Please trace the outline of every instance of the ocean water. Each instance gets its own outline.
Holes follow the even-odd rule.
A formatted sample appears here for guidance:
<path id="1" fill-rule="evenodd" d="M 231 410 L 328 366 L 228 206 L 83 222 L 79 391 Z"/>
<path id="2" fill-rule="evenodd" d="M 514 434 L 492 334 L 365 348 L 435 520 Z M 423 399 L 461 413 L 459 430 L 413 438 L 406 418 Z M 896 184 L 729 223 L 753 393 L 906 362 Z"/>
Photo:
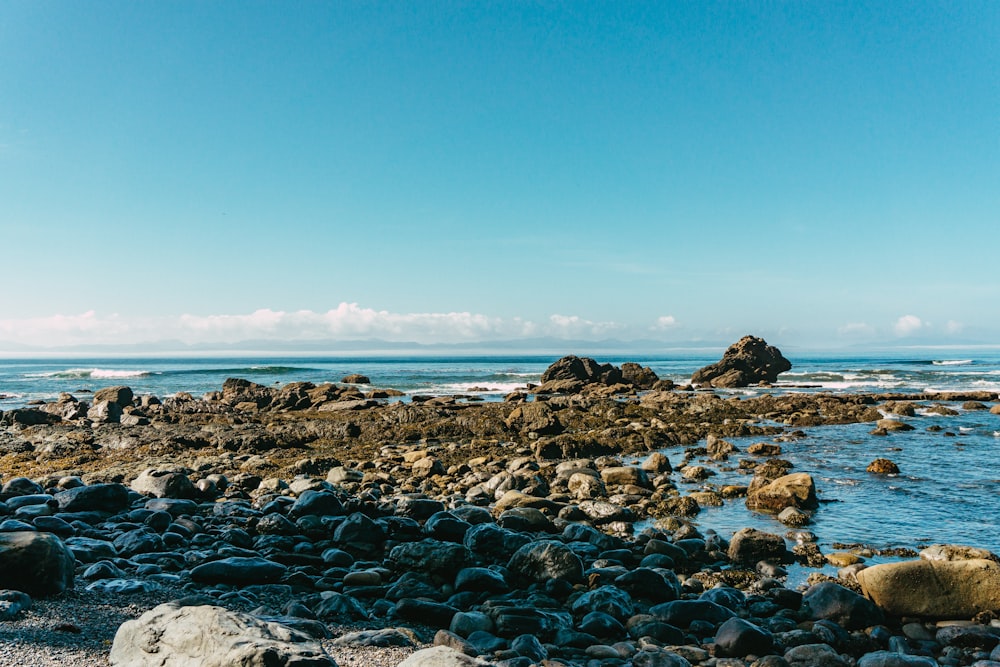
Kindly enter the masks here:
<path id="1" fill-rule="evenodd" d="M 944 416 L 923 410 L 906 419 L 916 430 L 883 436 L 870 435 L 871 423 L 803 429 L 806 437 L 780 443 L 794 470 L 812 473 L 822 503 L 809 530 L 818 534 L 823 552 L 832 551 L 834 543 L 862 543 L 877 549 L 921 546 L 938 542 L 969 544 L 1000 551 L 1000 468 L 995 457 L 1000 448 L 1000 416 L 952 405 L 960 414 Z M 80 392 L 120 384 L 163 397 L 182 391 L 198 396 L 220 388 L 226 378 L 238 377 L 274 387 L 293 381 L 338 382 L 349 373 L 368 375 L 372 387 L 395 388 L 410 396 L 461 393 L 495 401 L 530 382 L 536 382 L 556 356 L 402 357 L 375 358 L 350 357 L 83 359 L 0 360 L 0 410 L 16 408 L 37 400 L 53 400 L 61 392 Z M 975 350 L 912 355 L 816 356 L 790 357 L 794 369 L 780 376 L 777 388 L 732 390 L 738 394 L 797 392 L 890 392 L 983 391 L 1000 392 L 1000 352 Z M 695 520 L 702 529 L 712 529 L 726 537 L 746 525 L 784 534 L 788 529 L 769 516 L 748 512 L 739 499 L 718 508 L 705 508 Z M 684 384 L 695 370 L 720 358 L 716 352 L 655 357 L 598 357 L 603 362 L 635 361 L 651 367 L 660 377 Z M 710 463 L 718 473 L 702 484 L 678 483 L 685 491 L 749 483 L 749 477 L 728 464 Z M 890 458 L 902 469 L 898 476 L 876 476 L 864 472 L 869 462 L 878 457 Z M 683 447 L 664 451 L 675 465 L 683 455 Z M 733 440 L 740 450 L 759 439 Z"/>

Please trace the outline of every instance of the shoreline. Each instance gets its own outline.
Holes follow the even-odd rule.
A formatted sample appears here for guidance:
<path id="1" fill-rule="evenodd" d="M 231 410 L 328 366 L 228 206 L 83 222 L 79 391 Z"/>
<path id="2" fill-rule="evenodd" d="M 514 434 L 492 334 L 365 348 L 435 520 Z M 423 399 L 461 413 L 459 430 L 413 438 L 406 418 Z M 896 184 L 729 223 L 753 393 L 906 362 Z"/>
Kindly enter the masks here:
<path id="1" fill-rule="evenodd" d="M 204 399 L 131 397 L 116 421 L 83 424 L 83 418 L 25 425 L 30 410 L 4 412 L 4 483 L 21 474 L 40 482 L 41 491 L 59 491 L 66 478 L 76 474 L 85 485 L 133 484 L 143 470 L 154 468 L 187 477 L 192 490 L 181 495 L 196 503 L 200 524 L 211 525 L 209 510 L 220 504 L 246 502 L 258 513 L 284 515 L 306 489 L 336 495 L 343 509 L 327 530 L 306 538 L 316 544 L 326 543 L 352 507 L 375 516 L 407 516 L 405 507 L 417 497 L 440 503 L 441 512 L 471 507 L 486 511 L 495 523 L 508 511 L 509 530 L 559 538 L 570 525 L 595 526 L 621 550 L 646 550 L 650 541 L 700 540 L 705 544 L 680 567 L 679 598 L 719 581 L 737 584 L 750 596 L 780 589 L 785 567 L 779 564 L 765 576 L 733 567 L 727 536 L 712 537 L 710 524 L 696 530 L 689 522 L 698 512 L 688 499 L 715 500 L 685 486 L 689 469 L 722 466 L 764 468 L 781 457 L 722 451 L 727 439 L 752 437 L 764 440 L 804 427 L 868 423 L 877 429 L 891 427 L 876 407 L 916 401 L 979 402 L 1000 414 L 995 392 L 953 392 L 933 395 L 905 393 L 831 395 L 818 393 L 741 397 L 711 391 L 645 390 L 589 386 L 570 393 L 514 393 L 505 402 L 478 402 L 439 396 L 415 403 L 392 403 L 345 388 L 267 387 L 239 381 Z M 79 647 L 78 659 L 94 659 L 108 635 L 53 631 L 48 609 L 57 616 L 87 612 L 86 596 L 63 595 L 39 601 L 40 616 L 29 610 L 2 631 L 39 633 Z M 378 650 L 363 661 L 343 664 L 396 664 L 403 655 L 434 642 L 434 635 L 417 625 L 419 642 L 378 659 Z M 622 460 L 656 451 L 668 453 L 666 466 L 637 475 L 647 464 Z M 215 475 L 224 476 L 231 486 L 206 492 L 195 486 Z M 298 391 L 326 398 L 301 409 L 289 404 Z M 160 569 L 165 576 L 180 572 L 177 582 L 187 593 L 195 589 L 184 569 Z M 343 579 L 294 593 L 305 598 L 328 585 L 334 592 L 345 590 Z M 430 517 L 410 513 L 418 531 L 398 543 L 426 536 L 424 523 Z M 649 532 L 633 536 L 629 528 L 645 517 L 655 522 Z M 389 583 L 400 575 L 386 561 L 374 569 Z M 743 503 L 753 484 L 722 499 L 726 503 Z M 368 625 L 399 625 L 399 618 L 373 615 Z M 132 496 L 130 513 L 146 511 L 147 500 Z M 78 566 L 74 591 L 95 581 L 80 579 L 86 567 Z M 808 560 L 818 548 L 805 555 L 791 550 L 781 558 Z M 635 559 L 608 567 L 632 569 L 642 557 Z M 144 579 L 124 564 L 126 579 Z M 762 479 L 786 469 L 753 472 Z M 165 600 L 164 592 L 135 607 Z M 117 593 L 110 597 L 129 602 L 133 594 Z M 719 452 L 704 446 L 709 435 Z M 441 580 L 441 572 L 431 570 L 427 576 Z M 567 477 L 566 464 L 580 468 Z M 293 521 L 292 533 L 305 536 Z M 613 582 L 601 573 L 597 582 Z M 822 506 L 804 512 L 824 513 Z M 353 562 L 366 562 L 360 552 Z M 856 588 L 847 578 L 839 583 Z"/>

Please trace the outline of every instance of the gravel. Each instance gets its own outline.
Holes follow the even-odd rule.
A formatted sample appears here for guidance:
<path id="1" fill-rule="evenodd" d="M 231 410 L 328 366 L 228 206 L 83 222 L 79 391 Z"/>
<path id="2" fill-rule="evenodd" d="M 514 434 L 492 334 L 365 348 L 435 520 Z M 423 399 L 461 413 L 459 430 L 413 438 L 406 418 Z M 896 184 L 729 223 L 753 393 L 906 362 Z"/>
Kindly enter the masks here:
<path id="1" fill-rule="evenodd" d="M 0 622 L 0 667 L 101 667 L 111 665 L 108 658 L 115 633 L 121 623 L 139 616 L 156 605 L 188 595 L 188 590 L 166 588 L 155 594 L 111 596 L 87 592 L 79 582 L 74 590 L 55 597 L 34 599 L 31 608 L 23 611 L 12 621 Z M 414 647 L 379 647 L 335 646 L 332 639 L 321 641 L 322 645 L 341 667 L 395 667 L 410 654 L 426 645 Z M 367 628 L 360 626 L 329 626 L 334 638 L 348 632 Z"/>

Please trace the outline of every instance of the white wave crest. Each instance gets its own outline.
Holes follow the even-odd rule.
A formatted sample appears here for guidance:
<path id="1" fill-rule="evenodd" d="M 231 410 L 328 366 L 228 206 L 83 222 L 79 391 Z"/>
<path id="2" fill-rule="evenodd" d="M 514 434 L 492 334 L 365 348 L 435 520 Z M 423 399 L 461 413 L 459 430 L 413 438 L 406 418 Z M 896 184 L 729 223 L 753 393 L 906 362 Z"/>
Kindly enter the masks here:
<path id="1" fill-rule="evenodd" d="M 967 360 L 936 360 L 932 361 L 932 365 L 947 366 L 972 365 L 973 360 L 969 359 Z"/>

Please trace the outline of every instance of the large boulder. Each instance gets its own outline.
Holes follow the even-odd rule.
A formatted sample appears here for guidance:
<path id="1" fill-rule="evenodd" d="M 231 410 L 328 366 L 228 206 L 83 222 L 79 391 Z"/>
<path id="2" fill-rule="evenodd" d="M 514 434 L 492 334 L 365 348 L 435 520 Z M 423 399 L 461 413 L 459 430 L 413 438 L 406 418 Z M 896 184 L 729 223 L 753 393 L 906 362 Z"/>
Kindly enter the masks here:
<path id="1" fill-rule="evenodd" d="M 763 382 L 774 383 L 780 373 L 790 370 L 792 366 L 776 347 L 767 344 L 763 339 L 752 336 L 745 336 L 727 349 L 720 361 L 705 367 L 695 372 L 692 377 L 692 383 L 727 388 L 747 386 Z"/>
<path id="2" fill-rule="evenodd" d="M 227 667 L 233 665 L 249 667 L 336 667 L 336 663 L 315 640 L 303 633 L 281 624 L 262 620 L 250 615 L 210 605 L 188 606 L 167 603 L 158 606 L 134 620 L 123 623 L 116 633 L 110 654 L 110 665 L 134 667 L 184 667 L 197 664 L 203 667 Z"/>
<path id="3" fill-rule="evenodd" d="M 856 576 L 864 594 L 887 613 L 899 616 L 924 617 L 939 619 L 968 619 L 981 612 L 1000 609 L 1000 565 L 993 560 L 981 559 L 948 561 L 922 559 L 873 566 L 859 571 Z"/>
<path id="4" fill-rule="evenodd" d="M 36 596 L 42 596 L 61 593 L 73 587 L 75 559 L 73 554 L 55 534 L 29 531 L 0 532 L 0 589 L 9 589 L 18 590 Z"/>
<path id="5" fill-rule="evenodd" d="M 801 509 L 815 509 L 818 505 L 814 481 L 808 473 L 793 473 L 776 479 L 756 488 L 752 484 L 747 496 L 746 505 L 749 509 L 766 513 L 779 513 L 787 507 L 793 507 Z"/>
<path id="6" fill-rule="evenodd" d="M 77 487 L 56 493 L 54 497 L 61 512 L 81 512 L 92 511 L 114 513 L 126 510 L 129 505 L 129 495 L 128 490 L 124 485 L 114 483 L 110 484 L 98 484 Z"/>

